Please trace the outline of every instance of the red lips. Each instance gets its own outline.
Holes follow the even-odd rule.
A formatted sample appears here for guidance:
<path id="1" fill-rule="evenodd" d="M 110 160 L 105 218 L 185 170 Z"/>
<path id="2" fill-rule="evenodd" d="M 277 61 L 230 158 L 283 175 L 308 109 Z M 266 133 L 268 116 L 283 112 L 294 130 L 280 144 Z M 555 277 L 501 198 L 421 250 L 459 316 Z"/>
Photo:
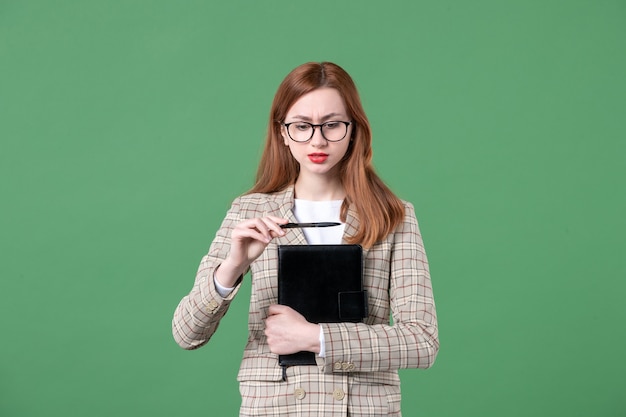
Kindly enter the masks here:
<path id="1" fill-rule="evenodd" d="M 308 154 L 308 158 L 312 161 L 311 162 L 318 164 L 323 163 L 328 158 L 328 154 L 322 153 L 311 153 L 313 154 Z"/>

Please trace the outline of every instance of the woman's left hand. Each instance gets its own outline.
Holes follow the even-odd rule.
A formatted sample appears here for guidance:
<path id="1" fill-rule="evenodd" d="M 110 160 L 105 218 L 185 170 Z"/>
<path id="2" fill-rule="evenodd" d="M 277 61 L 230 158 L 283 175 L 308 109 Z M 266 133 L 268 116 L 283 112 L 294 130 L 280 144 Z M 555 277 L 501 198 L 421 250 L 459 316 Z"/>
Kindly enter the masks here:
<path id="1" fill-rule="evenodd" d="M 310 351 L 318 354 L 320 349 L 319 334 L 319 325 L 309 322 L 299 313 L 290 307 L 282 305 L 274 304 L 269 307 L 267 319 L 265 321 L 265 333 L 269 347 L 271 352 L 277 354 L 290 354 L 302 351 Z"/>

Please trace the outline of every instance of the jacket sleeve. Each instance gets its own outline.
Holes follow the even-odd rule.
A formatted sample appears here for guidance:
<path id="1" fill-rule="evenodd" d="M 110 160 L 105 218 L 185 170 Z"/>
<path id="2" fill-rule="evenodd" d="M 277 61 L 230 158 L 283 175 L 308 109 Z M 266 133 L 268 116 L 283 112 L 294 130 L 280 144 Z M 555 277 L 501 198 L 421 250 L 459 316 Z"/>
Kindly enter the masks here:
<path id="1" fill-rule="evenodd" d="M 325 357 L 316 359 L 321 371 L 325 373 L 342 372 L 371 372 L 395 370 L 405 368 L 429 368 L 434 363 L 439 346 L 437 321 L 428 264 L 413 207 L 409 202 L 405 205 L 405 219 L 395 232 L 392 241 L 389 275 L 389 302 L 394 324 L 337 323 L 321 323 L 325 342 Z M 380 271 L 381 279 L 387 273 Z"/>
<path id="2" fill-rule="evenodd" d="M 217 329 L 221 319 L 226 313 L 232 300 L 241 286 L 241 277 L 238 282 L 235 289 L 225 298 L 221 297 L 215 287 L 213 276 L 215 271 L 224 260 L 229 252 L 231 231 L 240 220 L 240 208 L 239 199 L 235 199 L 210 247 L 208 254 L 203 257 L 197 271 L 194 284 L 189 294 L 182 299 L 175 310 L 172 322 L 172 330 L 175 341 L 181 348 L 191 350 L 205 345 Z"/>

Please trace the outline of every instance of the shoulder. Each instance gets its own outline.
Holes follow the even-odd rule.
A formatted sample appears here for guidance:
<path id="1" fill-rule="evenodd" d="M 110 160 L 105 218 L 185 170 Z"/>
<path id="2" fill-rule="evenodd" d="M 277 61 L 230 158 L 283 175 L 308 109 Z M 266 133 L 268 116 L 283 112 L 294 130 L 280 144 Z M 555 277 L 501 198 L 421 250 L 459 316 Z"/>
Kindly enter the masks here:
<path id="1" fill-rule="evenodd" d="M 240 196 L 235 199 L 235 202 L 241 205 L 247 206 L 250 205 L 264 205 L 273 202 L 280 202 L 284 200 L 288 191 L 284 190 L 272 193 L 255 193 L 245 194 Z"/>
<path id="2" fill-rule="evenodd" d="M 264 204 L 267 200 L 270 194 L 260 193 L 253 193 L 251 194 L 245 194 L 238 197 L 233 202 L 240 205 L 245 205 Z"/>
<path id="3" fill-rule="evenodd" d="M 244 217 L 255 217 L 267 214 L 275 214 L 286 210 L 290 210 L 293 204 L 292 191 L 288 189 L 272 193 L 251 193 L 242 195 L 236 198 L 233 202 L 233 208 L 235 208 L 242 213 Z"/>
<path id="4" fill-rule="evenodd" d="M 414 205 L 410 202 L 405 200 L 401 200 L 402 203 L 404 207 L 404 217 L 405 221 L 412 218 L 414 219 L 416 217 Z"/>
<path id="5" fill-rule="evenodd" d="M 407 210 L 414 211 L 414 207 L 412 203 L 408 201 L 400 199 L 402 200 L 399 201 L 401 201 L 406 211 Z"/>
<path id="6" fill-rule="evenodd" d="M 418 224 L 417 217 L 415 211 L 414 205 L 410 202 L 405 200 L 401 200 L 404 207 L 404 217 L 401 223 L 397 227 L 396 231 L 411 230 L 416 231 L 418 228 Z"/>

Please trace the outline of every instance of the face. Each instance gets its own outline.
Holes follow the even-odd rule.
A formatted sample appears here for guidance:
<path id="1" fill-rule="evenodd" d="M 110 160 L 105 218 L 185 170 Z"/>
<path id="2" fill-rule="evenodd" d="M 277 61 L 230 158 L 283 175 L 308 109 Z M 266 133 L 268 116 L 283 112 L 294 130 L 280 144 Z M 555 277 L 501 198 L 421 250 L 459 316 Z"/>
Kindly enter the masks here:
<path id="1" fill-rule="evenodd" d="M 328 141 L 322 136 L 320 127 L 316 127 L 313 137 L 308 142 L 295 142 L 288 136 L 287 129 L 283 126 L 281 131 L 285 146 L 289 147 L 292 154 L 300 166 L 300 175 L 317 175 L 328 176 L 337 175 L 337 166 L 346 153 L 350 143 L 352 131 L 352 125 L 350 125 L 345 137 L 341 141 L 335 142 Z M 344 102 L 338 91 L 333 88 L 320 88 L 300 97 L 287 112 L 284 123 L 303 122 L 314 124 L 319 124 L 332 121 L 345 122 L 351 121 L 347 113 Z"/>

